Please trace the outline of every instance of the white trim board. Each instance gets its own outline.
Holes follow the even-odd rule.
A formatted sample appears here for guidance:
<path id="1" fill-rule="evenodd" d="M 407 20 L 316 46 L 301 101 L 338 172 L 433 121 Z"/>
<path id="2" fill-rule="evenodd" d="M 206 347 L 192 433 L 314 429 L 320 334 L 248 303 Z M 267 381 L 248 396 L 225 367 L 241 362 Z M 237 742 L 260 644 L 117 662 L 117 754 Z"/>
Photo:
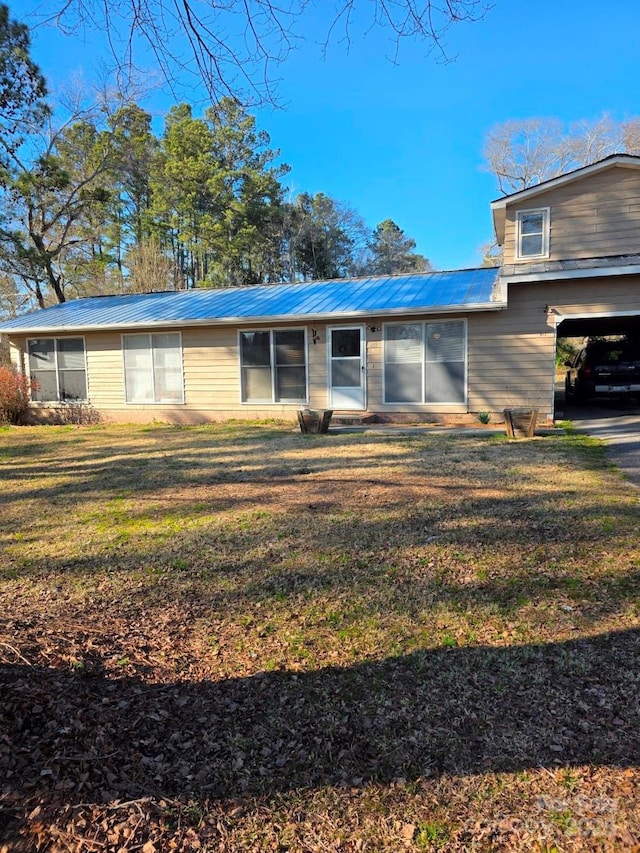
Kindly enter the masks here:
<path id="1" fill-rule="evenodd" d="M 627 275 L 635 274 L 640 275 L 640 265 L 630 265 L 628 266 L 604 267 L 595 267 L 584 269 L 565 270 L 505 275 L 500 275 L 500 280 L 504 283 L 509 284 L 528 283 L 542 281 L 581 279 Z"/>

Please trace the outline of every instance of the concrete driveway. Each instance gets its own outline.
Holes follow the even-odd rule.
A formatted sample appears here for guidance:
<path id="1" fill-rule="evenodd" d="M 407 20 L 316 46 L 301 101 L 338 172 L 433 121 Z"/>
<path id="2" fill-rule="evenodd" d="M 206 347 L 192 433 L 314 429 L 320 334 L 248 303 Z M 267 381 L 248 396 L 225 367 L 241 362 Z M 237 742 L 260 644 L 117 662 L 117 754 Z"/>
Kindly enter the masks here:
<path id="1" fill-rule="evenodd" d="M 640 405 L 618 401 L 603 401 L 583 407 L 566 406 L 564 410 L 564 418 L 571 421 L 575 428 L 607 443 L 610 459 L 625 472 L 632 484 L 640 487 Z"/>

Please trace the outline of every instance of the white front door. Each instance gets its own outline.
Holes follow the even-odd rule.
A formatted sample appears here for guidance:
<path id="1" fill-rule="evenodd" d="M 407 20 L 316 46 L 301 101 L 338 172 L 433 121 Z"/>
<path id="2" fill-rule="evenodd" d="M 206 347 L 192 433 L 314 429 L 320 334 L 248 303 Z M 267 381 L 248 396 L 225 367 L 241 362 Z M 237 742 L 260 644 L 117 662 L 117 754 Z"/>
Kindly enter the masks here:
<path id="1" fill-rule="evenodd" d="M 366 384 L 365 355 L 365 340 L 364 326 L 329 328 L 329 409 L 339 409 L 362 410 L 366 408 L 365 393 Z"/>

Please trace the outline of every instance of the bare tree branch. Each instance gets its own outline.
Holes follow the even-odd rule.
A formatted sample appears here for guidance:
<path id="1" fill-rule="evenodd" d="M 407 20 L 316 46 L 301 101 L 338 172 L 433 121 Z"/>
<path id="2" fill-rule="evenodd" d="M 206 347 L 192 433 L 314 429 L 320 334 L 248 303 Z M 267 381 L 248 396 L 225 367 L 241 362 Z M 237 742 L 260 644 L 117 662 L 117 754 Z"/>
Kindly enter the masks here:
<path id="1" fill-rule="evenodd" d="M 495 175 L 501 194 L 507 194 L 524 189 L 569 171 L 589 164 L 615 153 L 636 153 L 640 151 L 640 119 L 635 118 L 622 123 L 615 122 L 609 115 L 605 114 L 596 120 L 583 120 L 567 126 L 557 118 L 537 118 L 507 121 L 492 128 L 487 135 L 483 152 L 485 159 L 484 170 Z"/>
<path id="2" fill-rule="evenodd" d="M 104 33 L 117 70 L 124 82 L 136 73 L 145 54 L 150 54 L 173 93 L 178 87 L 178 78 L 189 73 L 201 81 L 213 101 L 229 94 L 245 106 L 277 102 L 277 81 L 275 71 L 301 39 L 299 26 L 310 0 L 184 0 L 43 0 L 40 6 L 41 23 L 55 23 L 65 34 L 81 34 L 98 29 Z M 448 59 L 444 37 L 452 25 L 480 20 L 490 8 L 486 0 L 341 0 L 336 7 L 323 3 L 325 26 L 318 39 L 324 52 L 340 29 L 343 35 L 337 40 L 348 46 L 361 33 L 355 33 L 355 20 L 363 21 L 363 33 L 376 29 L 388 33 L 394 49 L 392 60 L 396 60 L 401 42 L 410 40 L 424 43 L 429 51 L 437 49 L 443 59 Z"/>

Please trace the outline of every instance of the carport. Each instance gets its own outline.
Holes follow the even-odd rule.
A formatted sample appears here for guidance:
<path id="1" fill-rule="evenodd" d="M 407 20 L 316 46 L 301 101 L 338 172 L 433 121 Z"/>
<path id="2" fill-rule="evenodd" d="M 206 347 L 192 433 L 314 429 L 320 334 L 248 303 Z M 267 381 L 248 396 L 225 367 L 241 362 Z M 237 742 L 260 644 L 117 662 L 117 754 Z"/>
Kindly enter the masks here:
<path id="1" fill-rule="evenodd" d="M 619 336 L 625 336 L 640 338 L 640 314 L 633 311 L 623 312 L 556 315 L 556 352 L 560 338 L 585 338 Z M 597 418 L 605 418 L 618 416 L 623 412 L 627 415 L 640 415 L 640 409 L 635 401 L 610 399 L 601 399 L 573 407 L 581 421 Z M 556 373 L 556 383 L 554 399 L 555 417 L 564 412 L 565 404 L 564 384 L 559 381 L 558 373 Z"/>
<path id="2" fill-rule="evenodd" d="M 556 332 L 557 338 L 568 338 L 625 335 L 640 335 L 640 314 L 633 312 L 624 312 L 613 314 L 598 314 L 570 315 L 556 318 Z"/>

